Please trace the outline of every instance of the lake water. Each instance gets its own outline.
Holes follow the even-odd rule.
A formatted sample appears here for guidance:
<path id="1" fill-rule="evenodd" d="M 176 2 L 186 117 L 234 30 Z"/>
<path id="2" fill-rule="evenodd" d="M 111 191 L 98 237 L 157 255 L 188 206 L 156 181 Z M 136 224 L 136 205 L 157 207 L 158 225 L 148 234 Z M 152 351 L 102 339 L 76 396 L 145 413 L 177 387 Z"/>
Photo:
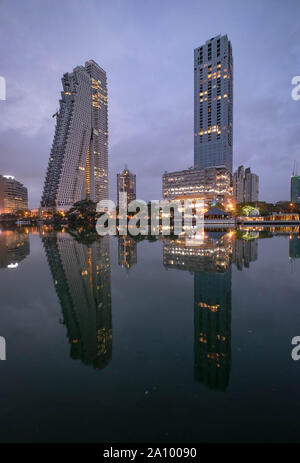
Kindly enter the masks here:
<path id="1" fill-rule="evenodd" d="M 88 237 L 75 238 L 66 232 L 50 232 L 34 229 L 15 231 L 2 230 L 0 234 L 0 288 L 1 292 L 0 335 L 6 340 L 6 361 L 0 361 L 0 441 L 5 442 L 180 442 L 299 441 L 300 383 L 300 362 L 292 359 L 292 338 L 300 335 L 300 239 L 299 230 L 283 228 L 278 230 L 206 231 L 204 242 L 195 246 L 182 238 L 134 241 L 131 237 L 104 237 L 94 241 Z"/>

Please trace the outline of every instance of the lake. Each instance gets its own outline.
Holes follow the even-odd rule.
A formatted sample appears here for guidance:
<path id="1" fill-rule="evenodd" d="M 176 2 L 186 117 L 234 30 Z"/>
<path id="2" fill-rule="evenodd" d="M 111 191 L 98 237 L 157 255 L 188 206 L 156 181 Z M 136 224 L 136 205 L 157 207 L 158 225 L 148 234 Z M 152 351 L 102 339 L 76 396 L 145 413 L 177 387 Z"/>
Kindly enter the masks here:
<path id="1" fill-rule="evenodd" d="M 298 417 L 300 410 L 300 362 L 292 358 L 292 338 L 300 335 L 300 229 L 284 227 L 276 229 L 206 230 L 203 242 L 196 244 L 184 238 L 134 239 L 130 237 L 93 237 L 41 229 L 2 230 L 0 234 L 0 285 L 1 293 L 0 334 L 6 342 L 6 361 L 0 361 L 0 442 L 299 442 Z"/>

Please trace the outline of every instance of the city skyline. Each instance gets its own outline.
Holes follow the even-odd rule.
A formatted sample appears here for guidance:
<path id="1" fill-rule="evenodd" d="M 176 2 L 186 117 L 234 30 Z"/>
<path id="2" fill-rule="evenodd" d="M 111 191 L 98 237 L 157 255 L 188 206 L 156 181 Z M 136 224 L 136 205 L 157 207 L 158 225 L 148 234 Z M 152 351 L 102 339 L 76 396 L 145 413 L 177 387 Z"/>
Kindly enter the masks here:
<path id="1" fill-rule="evenodd" d="M 240 164 L 249 165 L 259 175 L 261 182 L 260 200 L 272 202 L 289 199 L 290 191 L 289 182 L 294 159 L 299 159 L 300 140 L 297 119 L 300 103 L 291 99 L 291 78 L 299 73 L 299 43 L 300 32 L 296 18 L 299 7 L 296 2 L 287 2 L 290 6 L 277 4 L 272 17 L 268 16 L 269 2 L 252 10 L 250 5 L 241 6 L 231 2 L 235 9 L 232 18 L 227 6 L 218 3 L 219 14 L 212 25 L 201 4 L 191 2 L 192 8 L 187 9 L 182 5 L 168 2 L 159 5 L 160 16 L 156 14 L 155 2 L 148 6 L 135 2 L 126 8 L 120 4 L 116 15 L 113 7 L 103 4 L 98 9 L 94 1 L 82 8 L 82 2 L 77 1 L 61 6 L 61 13 L 68 12 L 68 22 L 53 16 L 50 2 L 33 17 L 31 13 L 37 2 L 31 1 L 24 5 L 20 4 L 17 12 L 12 13 L 14 6 L 5 1 L 2 7 L 3 36 L 10 36 L 10 43 L 6 45 L 1 72 L 7 83 L 7 101 L 0 101 L 0 109 L 3 122 L 1 129 L 2 173 L 12 175 L 29 188 L 29 208 L 38 207 L 54 131 L 53 115 L 57 109 L 57 96 L 60 89 L 60 75 L 91 58 L 106 69 L 109 85 L 110 114 L 109 119 L 110 144 L 109 148 L 110 198 L 116 200 L 115 176 L 126 160 L 131 165 L 139 179 L 139 198 L 147 200 L 161 198 L 161 174 L 166 170 L 181 170 L 193 165 L 193 75 L 191 71 L 194 49 L 211 37 L 221 34 L 228 34 L 234 51 L 234 169 Z M 92 35 L 79 41 L 75 30 L 89 22 Z M 177 17 L 182 17 L 182 33 L 178 36 Z M 96 25 L 100 18 L 104 18 L 101 35 Z M 49 32 L 54 23 L 56 28 L 55 36 Z M 197 12 L 201 13 L 200 28 Z M 250 34 L 256 27 L 256 35 Z"/>

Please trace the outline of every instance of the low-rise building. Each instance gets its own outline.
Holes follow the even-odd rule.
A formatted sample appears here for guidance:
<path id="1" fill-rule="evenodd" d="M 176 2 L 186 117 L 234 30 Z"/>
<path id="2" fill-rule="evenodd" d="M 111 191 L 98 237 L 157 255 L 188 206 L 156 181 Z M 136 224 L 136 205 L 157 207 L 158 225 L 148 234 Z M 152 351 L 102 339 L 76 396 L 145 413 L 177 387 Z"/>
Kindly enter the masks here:
<path id="1" fill-rule="evenodd" d="M 194 201 L 199 200 L 203 200 L 206 206 L 210 207 L 213 202 L 219 202 L 225 205 L 231 201 L 232 197 L 232 180 L 231 173 L 224 167 L 210 167 L 208 168 L 190 168 L 185 170 L 172 172 L 164 172 L 162 179 L 162 189 L 163 199 L 173 200 L 175 199 L 182 200 L 189 199 Z"/>

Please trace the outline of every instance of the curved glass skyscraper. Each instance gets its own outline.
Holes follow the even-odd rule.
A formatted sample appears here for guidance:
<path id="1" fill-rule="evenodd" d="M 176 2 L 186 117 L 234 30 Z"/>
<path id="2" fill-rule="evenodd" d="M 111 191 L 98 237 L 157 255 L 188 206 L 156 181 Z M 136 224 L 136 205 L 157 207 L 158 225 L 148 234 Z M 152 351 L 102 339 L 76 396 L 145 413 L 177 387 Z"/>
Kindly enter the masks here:
<path id="1" fill-rule="evenodd" d="M 68 209 L 77 201 L 88 198 L 96 202 L 103 199 L 108 199 L 108 115 L 107 107 L 108 103 L 106 73 L 95 61 L 89 60 L 82 66 L 76 67 L 73 72 L 64 74 L 62 79 L 63 91 L 61 92 L 60 109 L 55 115 L 57 119 L 54 139 L 50 156 L 41 203 L 42 207 L 47 208 Z"/>

